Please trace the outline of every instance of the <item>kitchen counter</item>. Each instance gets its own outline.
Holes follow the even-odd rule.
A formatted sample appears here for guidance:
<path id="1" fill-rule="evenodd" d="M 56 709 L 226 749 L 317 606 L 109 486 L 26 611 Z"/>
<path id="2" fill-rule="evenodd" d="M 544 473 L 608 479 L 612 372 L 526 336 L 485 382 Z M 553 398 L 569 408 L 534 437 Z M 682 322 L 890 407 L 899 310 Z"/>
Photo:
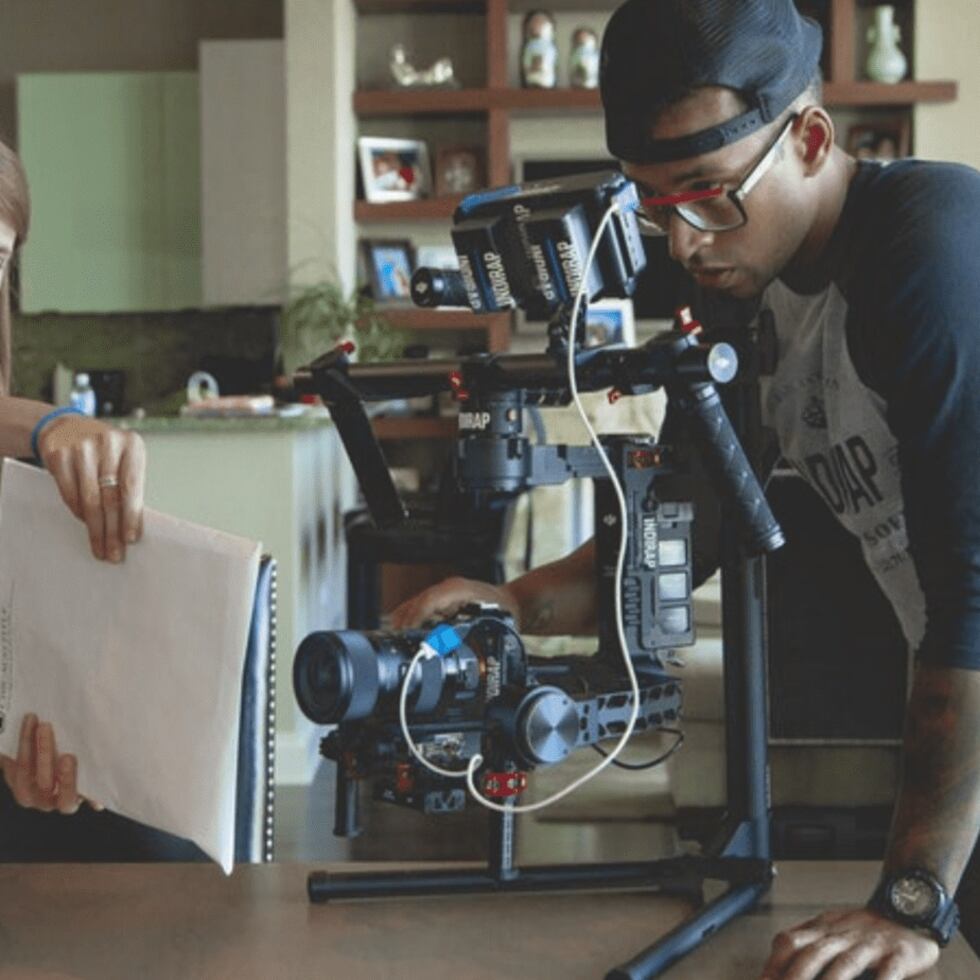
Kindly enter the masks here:
<path id="1" fill-rule="evenodd" d="M 225 433 L 236 432 L 262 433 L 306 431 L 333 424 L 327 414 L 308 414 L 298 416 L 262 415 L 235 417 L 206 417 L 200 418 L 180 416 L 149 416 L 141 419 L 126 417 L 109 420 L 121 428 L 143 433 L 217 432 Z"/>

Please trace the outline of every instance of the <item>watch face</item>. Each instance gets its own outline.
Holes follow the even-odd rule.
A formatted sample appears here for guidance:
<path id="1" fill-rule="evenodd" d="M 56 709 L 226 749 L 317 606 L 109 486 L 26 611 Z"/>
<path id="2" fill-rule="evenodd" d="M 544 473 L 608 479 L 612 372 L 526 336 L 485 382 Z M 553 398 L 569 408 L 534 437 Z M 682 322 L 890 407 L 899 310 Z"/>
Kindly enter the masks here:
<path id="1" fill-rule="evenodd" d="M 908 876 L 896 879 L 889 888 L 889 901 L 892 907 L 902 915 L 917 920 L 928 920 L 933 914 L 939 905 L 939 896 L 933 886 L 927 881 L 917 877 Z"/>

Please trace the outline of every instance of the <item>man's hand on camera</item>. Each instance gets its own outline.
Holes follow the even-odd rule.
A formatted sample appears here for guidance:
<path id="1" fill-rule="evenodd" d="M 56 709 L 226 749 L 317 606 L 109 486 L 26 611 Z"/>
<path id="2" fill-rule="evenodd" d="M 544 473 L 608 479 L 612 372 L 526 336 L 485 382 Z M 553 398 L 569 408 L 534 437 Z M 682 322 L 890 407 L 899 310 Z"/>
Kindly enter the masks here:
<path id="1" fill-rule="evenodd" d="M 479 602 L 498 605 L 510 612 L 519 621 L 518 601 L 506 586 L 498 586 L 454 576 L 431 587 L 401 604 L 391 614 L 391 626 L 395 629 L 414 628 L 433 618 L 451 616 L 463 606 L 469 603 Z"/>
<path id="2" fill-rule="evenodd" d="M 40 722 L 34 714 L 25 717 L 21 728 L 17 759 L 0 756 L 5 779 L 17 803 L 24 807 L 48 812 L 56 810 L 65 815 L 75 814 L 84 801 L 78 794 L 76 789 L 77 765 L 75 757 L 69 754 L 58 755 L 54 733 L 50 723 Z M 100 805 L 89 802 L 96 809 L 101 809 Z"/>
<path id="3" fill-rule="evenodd" d="M 762 972 L 762 980 L 855 980 L 867 972 L 878 980 L 903 980 L 921 975 L 939 960 L 939 945 L 934 941 L 866 908 L 828 911 L 813 919 L 778 934 L 773 941 L 771 954 Z"/>
<path id="4" fill-rule="evenodd" d="M 65 415 L 51 421 L 42 429 L 38 441 L 41 460 L 54 479 L 64 501 L 74 515 L 87 525 L 92 551 L 96 558 L 117 562 L 123 560 L 127 544 L 135 543 L 141 537 L 145 475 L 145 447 L 139 435 L 112 427 L 97 420 L 73 415 Z"/>

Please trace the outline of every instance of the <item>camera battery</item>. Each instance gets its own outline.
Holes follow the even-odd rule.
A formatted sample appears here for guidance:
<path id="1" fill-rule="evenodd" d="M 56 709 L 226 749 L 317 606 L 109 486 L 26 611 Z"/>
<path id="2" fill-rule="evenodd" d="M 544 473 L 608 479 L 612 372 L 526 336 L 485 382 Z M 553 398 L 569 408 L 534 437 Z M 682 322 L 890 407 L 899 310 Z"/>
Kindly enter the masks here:
<path id="1" fill-rule="evenodd" d="M 505 265 L 504 257 L 508 252 L 508 232 L 504 215 L 492 214 L 484 217 L 474 217 L 457 224 L 451 232 L 454 245 L 459 259 L 460 271 L 470 306 L 476 313 L 489 313 L 507 310 L 514 306 L 515 302 Z"/>
<path id="2" fill-rule="evenodd" d="M 553 293 L 562 304 L 572 304 L 582 285 L 583 275 L 592 241 L 592 237 L 585 210 L 581 205 L 570 208 L 535 211 L 524 222 L 533 262 L 538 273 L 540 291 L 546 296 Z M 591 300 L 602 291 L 603 279 L 596 261 L 590 267 L 585 289 L 586 298 Z"/>

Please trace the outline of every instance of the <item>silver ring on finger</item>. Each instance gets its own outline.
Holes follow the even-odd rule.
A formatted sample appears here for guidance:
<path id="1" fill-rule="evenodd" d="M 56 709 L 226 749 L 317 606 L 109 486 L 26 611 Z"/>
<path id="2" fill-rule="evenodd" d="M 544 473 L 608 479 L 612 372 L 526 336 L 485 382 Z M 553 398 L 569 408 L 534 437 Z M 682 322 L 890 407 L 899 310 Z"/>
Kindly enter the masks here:
<path id="1" fill-rule="evenodd" d="M 98 478 L 98 485 L 101 490 L 111 489 L 118 487 L 119 483 L 118 477 L 114 475 L 106 475 Z"/>

